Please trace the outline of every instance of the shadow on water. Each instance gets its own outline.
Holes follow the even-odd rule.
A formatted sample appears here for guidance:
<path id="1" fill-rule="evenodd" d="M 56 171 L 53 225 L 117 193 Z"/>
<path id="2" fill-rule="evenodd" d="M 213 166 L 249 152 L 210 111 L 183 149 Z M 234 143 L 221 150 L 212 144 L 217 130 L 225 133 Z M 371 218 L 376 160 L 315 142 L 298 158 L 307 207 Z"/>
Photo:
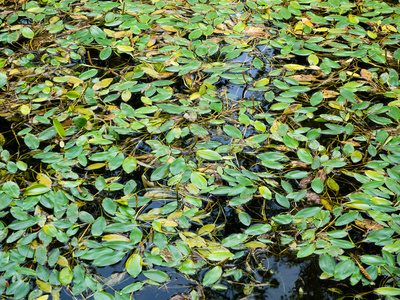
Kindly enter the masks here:
<path id="1" fill-rule="evenodd" d="M 268 256 L 256 251 L 252 255 L 252 264 L 258 264 L 251 270 L 243 270 L 244 276 L 236 282 L 232 275 L 225 278 L 219 283 L 228 288 L 224 290 L 216 290 L 210 287 L 204 288 L 204 299 L 217 300 L 260 300 L 267 299 L 294 300 L 298 299 L 313 300 L 330 300 L 339 299 L 346 296 L 351 298 L 363 291 L 367 292 L 370 288 L 357 285 L 352 287 L 344 282 L 338 282 L 334 280 L 323 280 L 318 277 L 321 273 L 318 264 L 318 256 L 301 259 L 295 258 L 291 255 Z M 206 272 L 204 270 L 193 276 L 195 280 L 190 279 L 182 273 L 176 272 L 173 268 L 161 267 L 154 268 L 166 272 L 171 279 L 167 282 L 156 286 L 146 282 L 140 291 L 134 293 L 131 299 L 140 300 L 169 300 L 175 295 L 189 295 L 190 291 L 199 289 L 197 282 L 202 280 Z M 93 267 L 92 274 L 105 287 L 104 291 L 112 295 L 127 286 L 136 282 L 144 282 L 147 278 L 142 274 L 136 279 L 132 278 L 128 273 L 123 271 L 126 258 L 121 263 L 105 267 Z M 92 296 L 87 293 L 73 296 L 65 287 L 61 292 L 61 300 L 77 299 L 82 300 Z M 375 299 L 373 294 L 361 299 Z M 242 293 L 244 289 L 248 294 Z M 248 287 L 243 289 L 243 285 Z"/>

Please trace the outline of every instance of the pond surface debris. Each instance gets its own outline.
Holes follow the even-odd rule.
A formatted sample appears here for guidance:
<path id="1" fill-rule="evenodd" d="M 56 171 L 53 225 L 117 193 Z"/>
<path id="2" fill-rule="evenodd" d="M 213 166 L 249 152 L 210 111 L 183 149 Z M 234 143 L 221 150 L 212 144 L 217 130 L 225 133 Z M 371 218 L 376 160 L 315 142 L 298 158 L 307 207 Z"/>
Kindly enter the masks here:
<path id="1" fill-rule="evenodd" d="M 86 299 L 103 300 L 154 299 L 190 300 L 205 299 L 395 299 L 400 293 L 400 217 L 399 213 L 400 179 L 400 83 L 400 6 L 398 1 L 299 0 L 295 1 L 267 0 L 169 0 L 135 1 L 65 0 L 15 1 L 1 0 L 0 12 L 0 293 L 3 299 Z"/>

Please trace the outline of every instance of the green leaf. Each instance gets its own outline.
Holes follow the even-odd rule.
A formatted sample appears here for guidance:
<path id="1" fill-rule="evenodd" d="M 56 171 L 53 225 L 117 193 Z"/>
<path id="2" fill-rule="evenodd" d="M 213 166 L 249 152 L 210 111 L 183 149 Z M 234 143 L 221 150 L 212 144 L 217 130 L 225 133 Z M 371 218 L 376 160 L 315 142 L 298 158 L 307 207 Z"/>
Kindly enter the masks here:
<path id="1" fill-rule="evenodd" d="M 128 294 L 132 293 L 141 289 L 143 285 L 143 283 L 139 282 L 135 282 L 137 283 L 134 283 L 124 287 L 121 291 L 121 293 Z"/>
<path id="2" fill-rule="evenodd" d="M 381 266 L 386 264 L 385 260 L 381 257 L 376 256 L 372 255 L 362 255 L 360 258 L 361 261 L 366 264 L 371 265 Z"/>
<path id="3" fill-rule="evenodd" d="M 255 58 L 252 63 L 255 68 L 258 69 L 262 69 L 264 66 L 264 64 L 262 60 L 258 58 Z"/>
<path id="4" fill-rule="evenodd" d="M 29 196 L 39 195 L 47 193 L 49 190 L 50 192 L 50 188 L 43 184 L 35 184 L 25 189 L 24 194 L 24 195 Z"/>
<path id="5" fill-rule="evenodd" d="M 30 217 L 29 219 L 25 220 L 15 221 L 9 225 L 8 224 L 8 228 L 16 231 L 19 230 L 25 229 L 31 227 L 32 227 L 38 223 L 41 219 L 42 218 L 36 217 Z"/>
<path id="6" fill-rule="evenodd" d="M 170 279 L 168 275 L 164 272 L 157 270 L 150 270 L 148 271 L 144 271 L 143 274 L 148 278 L 159 283 L 162 283 L 167 281 Z"/>
<path id="7" fill-rule="evenodd" d="M 24 37 L 28 39 L 32 39 L 34 36 L 35 35 L 33 31 L 28 27 L 23 27 L 21 31 L 21 33 Z"/>
<path id="8" fill-rule="evenodd" d="M 107 38 L 107 36 L 105 32 L 103 30 L 96 26 L 91 26 L 90 31 L 90 32 L 94 38 L 105 39 Z"/>
<path id="9" fill-rule="evenodd" d="M 283 137 L 283 141 L 286 146 L 293 149 L 297 149 L 299 145 L 299 142 L 288 135 L 286 133 Z"/>
<path id="10" fill-rule="evenodd" d="M 0 72 L 0 88 L 6 85 L 8 80 L 7 79 L 7 75 L 4 73 Z"/>
<path id="11" fill-rule="evenodd" d="M 197 172 L 192 172 L 192 173 L 190 177 L 191 182 L 198 188 L 201 189 L 203 189 L 207 187 L 207 181 L 201 173 Z"/>
<path id="12" fill-rule="evenodd" d="M 123 162 L 123 165 L 122 165 L 125 172 L 129 174 L 134 171 L 137 166 L 137 163 L 135 158 L 133 157 L 126 157 Z"/>
<path id="13" fill-rule="evenodd" d="M 240 130 L 237 128 L 231 125 L 224 125 L 223 127 L 223 131 L 229 136 L 235 138 L 242 139 L 243 137 L 243 136 Z"/>
<path id="14" fill-rule="evenodd" d="M 94 300 L 115 300 L 115 298 L 113 296 L 106 292 L 102 291 L 97 291 L 94 295 Z"/>
<path id="15" fill-rule="evenodd" d="M 344 240 L 336 239 L 331 239 L 330 241 L 332 245 L 333 245 L 340 248 L 345 249 L 351 249 L 355 247 L 355 246 L 352 242 Z"/>
<path id="16" fill-rule="evenodd" d="M 236 24 L 233 28 L 233 30 L 237 32 L 241 32 L 245 29 L 246 25 L 242 22 L 240 20 L 240 22 Z"/>
<path id="17" fill-rule="evenodd" d="M 8 181 L 4 183 L 3 187 L 3 191 L 8 195 L 11 197 L 16 198 L 20 195 L 20 191 L 19 186 L 15 183 L 11 181 Z"/>
<path id="18" fill-rule="evenodd" d="M 171 163 L 170 167 L 170 171 L 172 175 L 175 175 L 183 173 L 187 168 L 187 166 L 183 157 L 181 157 L 176 159 Z"/>
<path id="19" fill-rule="evenodd" d="M 53 119 L 53 125 L 55 128 L 60 137 L 64 137 L 66 136 L 65 131 L 62 125 L 57 119 Z"/>
<path id="20" fill-rule="evenodd" d="M 94 260 L 93 263 L 94 266 L 104 267 L 105 266 L 110 266 L 122 260 L 125 255 L 125 253 L 121 251 L 114 251 L 114 252 L 101 255 Z"/>
<path id="21" fill-rule="evenodd" d="M 328 254 L 326 253 L 322 255 L 321 256 L 319 259 L 319 265 L 322 271 L 329 275 L 329 276 L 333 276 L 336 265 L 334 259 Z"/>
<path id="22" fill-rule="evenodd" d="M 39 141 L 37 137 L 29 133 L 25 135 L 24 140 L 25 144 L 31 149 L 37 149 L 39 146 Z"/>
<path id="23" fill-rule="evenodd" d="M 283 207 L 288 208 L 290 207 L 290 203 L 288 199 L 284 196 L 278 193 L 275 194 L 275 195 L 277 203 Z"/>
<path id="24" fill-rule="evenodd" d="M 66 267 L 62 269 L 59 274 L 59 280 L 61 284 L 66 285 L 70 284 L 72 281 L 73 275 L 71 270 L 67 267 Z"/>
<path id="25" fill-rule="evenodd" d="M 222 156 L 218 153 L 215 151 L 206 149 L 204 150 L 199 150 L 196 152 L 197 156 L 198 156 L 204 159 L 211 160 L 221 160 L 222 158 Z"/>
<path id="26" fill-rule="evenodd" d="M 109 58 L 110 57 L 112 53 L 112 49 L 109 47 L 104 48 L 101 52 L 100 51 L 99 57 L 101 60 L 105 60 Z"/>
<path id="27" fill-rule="evenodd" d="M 249 226 L 251 223 L 251 217 L 246 213 L 244 212 L 240 212 L 238 216 L 241 223 L 247 226 Z"/>
<path id="28" fill-rule="evenodd" d="M 130 256 L 126 262 L 125 268 L 126 266 L 127 271 L 131 276 L 135 278 L 141 273 L 142 269 L 142 259 L 140 255 L 135 253 Z"/>
<path id="29" fill-rule="evenodd" d="M 205 286 L 210 285 L 218 281 L 222 274 L 222 268 L 219 266 L 215 266 L 215 267 L 206 273 L 203 280 L 203 285 Z"/>
<path id="30" fill-rule="evenodd" d="M 273 85 L 282 90 L 286 90 L 290 89 L 290 86 L 284 82 L 280 80 L 276 79 L 272 81 Z"/>
<path id="31" fill-rule="evenodd" d="M 306 257 L 314 253 L 315 249 L 315 245 L 314 244 L 310 244 L 306 246 L 299 250 L 298 254 L 297 252 L 297 257 L 300 258 Z"/>
<path id="32" fill-rule="evenodd" d="M 355 211 L 351 211 L 351 212 L 346 213 L 341 216 L 336 220 L 335 225 L 336 226 L 341 226 L 346 225 L 352 222 L 357 218 L 359 213 Z"/>
<path id="33" fill-rule="evenodd" d="M 271 226 L 268 224 L 261 224 L 257 225 L 254 225 L 249 228 L 246 231 L 245 229 L 245 234 L 252 235 L 258 235 L 266 233 L 271 230 Z"/>
<path id="34" fill-rule="evenodd" d="M 311 208 L 307 208 L 303 209 L 296 214 L 295 217 L 295 218 L 299 219 L 302 218 L 304 219 L 309 218 L 315 216 L 320 213 L 321 209 L 320 207 L 309 207 Z"/>
<path id="35" fill-rule="evenodd" d="M 301 179 L 307 177 L 308 173 L 309 172 L 303 171 L 292 171 L 288 172 L 285 176 L 286 178 L 293 179 Z"/>
<path id="36" fill-rule="evenodd" d="M 313 158 L 309 152 L 307 150 L 303 149 L 299 149 L 297 152 L 297 154 L 300 160 L 308 164 L 312 164 L 313 160 Z"/>
<path id="37" fill-rule="evenodd" d="M 324 189 L 324 185 L 322 181 L 318 178 L 314 178 L 311 184 L 312 189 L 317 193 L 321 193 Z"/>
<path id="38" fill-rule="evenodd" d="M 353 273 L 356 269 L 356 267 L 353 261 L 349 259 L 344 261 L 343 261 L 336 266 L 335 269 L 334 273 L 334 277 L 339 280 L 342 280 L 352 275 Z"/>
<path id="39" fill-rule="evenodd" d="M 320 104 L 323 100 L 323 96 L 322 91 L 321 93 L 320 91 L 315 93 L 311 96 L 310 100 L 310 104 L 313 106 L 316 106 Z"/>
<path id="40" fill-rule="evenodd" d="M 170 165 L 168 164 L 164 164 L 160 166 L 151 174 L 150 180 L 153 181 L 155 181 L 160 180 L 167 176 L 168 170 Z"/>
<path id="41" fill-rule="evenodd" d="M 378 294 L 388 296 L 395 296 L 400 295 L 400 290 L 399 288 L 387 287 L 383 287 L 373 290 Z"/>

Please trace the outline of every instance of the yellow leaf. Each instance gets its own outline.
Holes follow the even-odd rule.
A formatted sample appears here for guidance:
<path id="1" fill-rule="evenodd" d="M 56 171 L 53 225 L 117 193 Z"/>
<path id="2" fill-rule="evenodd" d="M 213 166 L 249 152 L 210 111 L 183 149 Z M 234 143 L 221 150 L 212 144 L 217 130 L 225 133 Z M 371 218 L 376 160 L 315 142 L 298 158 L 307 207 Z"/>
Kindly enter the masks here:
<path id="1" fill-rule="evenodd" d="M 329 30 L 329 28 L 325 27 L 322 27 L 318 28 L 314 28 L 313 30 L 317 32 L 324 32 Z"/>
<path id="2" fill-rule="evenodd" d="M 123 46 L 118 46 L 116 47 L 119 51 L 124 52 L 131 52 L 135 50 L 134 48 L 130 46 L 122 45 Z"/>
<path id="3" fill-rule="evenodd" d="M 118 32 L 114 32 L 113 37 L 118 38 L 120 38 L 132 36 L 132 31 L 116 31 Z"/>
<path id="4" fill-rule="evenodd" d="M 210 233 L 215 229 L 215 225 L 213 224 L 207 224 L 205 225 L 198 230 L 198 235 L 201 235 L 206 233 Z"/>
<path id="5" fill-rule="evenodd" d="M 83 80 L 79 78 L 74 76 L 68 76 L 70 75 L 64 77 L 68 79 L 68 83 L 73 84 L 80 84 L 84 82 Z"/>
<path id="6" fill-rule="evenodd" d="M 203 248 L 206 247 L 207 247 L 207 245 L 204 240 L 200 237 L 194 237 L 196 238 L 187 239 L 188 244 L 190 248 L 199 247 Z"/>
<path id="7" fill-rule="evenodd" d="M 258 241 L 252 241 L 250 242 L 244 244 L 244 245 L 249 248 L 265 248 L 267 247 L 266 244 L 263 243 Z"/>
<path id="8" fill-rule="evenodd" d="M 102 89 L 109 86 L 113 80 L 113 78 L 107 78 L 105 79 L 104 79 L 94 84 L 92 88 L 94 91 Z"/>
<path id="9" fill-rule="evenodd" d="M 269 82 L 270 81 L 269 78 L 264 78 L 260 80 L 259 80 L 255 83 L 255 87 L 262 87 L 266 86 Z"/>
<path id="10" fill-rule="evenodd" d="M 151 68 L 146 67 L 142 67 L 142 71 L 146 73 L 146 74 L 151 76 L 152 77 L 157 78 L 159 75 L 159 73 L 153 69 Z"/>
<path id="11" fill-rule="evenodd" d="M 173 32 L 179 32 L 179 29 L 178 29 L 173 26 L 167 25 L 163 25 L 165 26 L 161 26 L 162 29 L 166 31 Z"/>
<path id="12" fill-rule="evenodd" d="M 52 187 L 52 182 L 50 178 L 46 175 L 42 173 L 40 173 L 36 175 L 38 183 L 42 184 L 50 188 Z"/>
<path id="13" fill-rule="evenodd" d="M 283 66 L 291 70 L 301 70 L 305 69 L 305 66 L 300 65 L 296 64 L 287 64 Z"/>
<path id="14" fill-rule="evenodd" d="M 103 29 L 107 36 L 111 37 L 115 37 L 114 36 L 115 31 L 108 29 Z"/>
<path id="15" fill-rule="evenodd" d="M 57 264 L 59 264 L 61 266 L 67 267 L 69 266 L 68 261 L 64 256 L 60 255 L 58 259 Z"/>
<path id="16" fill-rule="evenodd" d="M 120 234 L 109 234 L 102 237 L 102 241 L 118 241 L 127 242 L 131 242 L 131 240 L 125 236 L 124 236 Z"/>
<path id="17" fill-rule="evenodd" d="M 86 16 L 82 15 L 78 15 L 70 14 L 69 16 L 74 19 L 78 19 L 87 20 L 88 18 Z"/>
<path id="18" fill-rule="evenodd" d="M 94 163 L 96 164 L 92 164 L 86 167 L 86 170 L 92 170 L 99 169 L 105 166 L 105 163 Z"/>
<path id="19" fill-rule="evenodd" d="M 76 109 L 75 107 L 75 111 L 83 115 L 94 115 L 93 111 L 89 109 L 81 107 L 77 107 Z"/>
<path id="20" fill-rule="evenodd" d="M 176 227 L 179 225 L 174 221 L 173 221 L 165 219 L 159 219 L 161 220 L 157 220 L 165 227 Z"/>
<path id="21" fill-rule="evenodd" d="M 15 26 L 11 26 L 10 29 L 11 30 L 18 30 L 24 27 L 23 25 L 13 25 Z"/>
<path id="22" fill-rule="evenodd" d="M 36 284 L 39 289 L 45 292 L 50 293 L 52 289 L 52 287 L 50 283 L 49 282 L 45 282 L 40 280 L 36 280 Z"/>
<path id="23" fill-rule="evenodd" d="M 325 198 L 323 198 L 322 197 L 321 202 L 326 209 L 330 211 L 332 211 L 333 207 L 331 203 Z"/>
<path id="24" fill-rule="evenodd" d="M 276 118 L 273 122 L 273 123 L 270 129 L 271 133 L 277 133 L 279 128 L 279 126 L 283 123 L 279 122 Z"/>
<path id="25" fill-rule="evenodd" d="M 307 26 L 311 28 L 315 27 L 314 26 L 312 22 L 307 18 L 302 18 L 302 23 Z"/>
<path id="26" fill-rule="evenodd" d="M 43 295 L 37 298 L 35 299 L 38 300 L 47 300 L 49 296 L 50 295 Z"/>
<path id="27" fill-rule="evenodd" d="M 391 32 L 389 31 L 396 32 L 397 32 L 397 30 L 393 25 L 387 24 L 382 26 L 382 31 L 387 32 Z"/>
<path id="28" fill-rule="evenodd" d="M 130 100 L 132 93 L 128 90 L 124 90 L 121 94 L 121 96 L 122 100 L 126 102 Z"/>
<path id="29" fill-rule="evenodd" d="M 24 115 L 28 115 L 30 112 L 30 107 L 27 105 L 22 105 L 20 108 L 21 113 Z"/>
<path id="30" fill-rule="evenodd" d="M 9 73 L 10 76 L 13 75 L 21 73 L 22 72 L 18 69 L 12 69 Z"/>
<path id="31" fill-rule="evenodd" d="M 297 32 L 302 32 L 304 28 L 304 26 L 302 22 L 300 21 L 298 21 L 295 25 L 294 30 L 297 34 Z"/>
<path id="32" fill-rule="evenodd" d="M 198 92 L 196 92 L 190 95 L 190 100 L 194 100 L 199 98 L 200 97 L 200 93 Z"/>

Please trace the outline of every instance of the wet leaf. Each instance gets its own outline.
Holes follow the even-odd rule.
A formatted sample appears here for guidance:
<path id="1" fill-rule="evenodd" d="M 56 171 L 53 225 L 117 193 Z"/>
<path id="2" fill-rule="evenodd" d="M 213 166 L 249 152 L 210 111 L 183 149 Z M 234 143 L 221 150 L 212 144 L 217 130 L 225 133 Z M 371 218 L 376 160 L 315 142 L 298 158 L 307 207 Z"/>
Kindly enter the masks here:
<path id="1" fill-rule="evenodd" d="M 243 136 L 240 130 L 237 128 L 231 125 L 224 125 L 223 128 L 224 132 L 229 136 L 235 138 L 242 139 L 243 137 Z"/>
<path id="2" fill-rule="evenodd" d="M 61 284 L 66 285 L 70 284 L 72 282 L 73 276 L 72 271 L 67 267 L 66 267 L 62 269 L 59 274 L 59 279 Z"/>
<path id="3" fill-rule="evenodd" d="M 164 272 L 157 270 L 151 270 L 147 271 L 143 271 L 144 276 L 145 276 L 150 279 L 159 283 L 161 283 L 165 282 L 169 280 L 169 276 Z"/>
<path id="4" fill-rule="evenodd" d="M 132 254 L 128 259 L 125 266 L 127 270 L 127 271 L 131 276 L 135 278 L 141 273 L 142 269 L 142 259 L 140 255 L 138 254 Z"/>
<path id="5" fill-rule="evenodd" d="M 215 266 L 215 267 L 208 271 L 205 275 L 203 281 L 203 285 L 205 285 L 205 286 L 213 284 L 218 281 L 222 274 L 222 268 L 219 266 Z"/>

